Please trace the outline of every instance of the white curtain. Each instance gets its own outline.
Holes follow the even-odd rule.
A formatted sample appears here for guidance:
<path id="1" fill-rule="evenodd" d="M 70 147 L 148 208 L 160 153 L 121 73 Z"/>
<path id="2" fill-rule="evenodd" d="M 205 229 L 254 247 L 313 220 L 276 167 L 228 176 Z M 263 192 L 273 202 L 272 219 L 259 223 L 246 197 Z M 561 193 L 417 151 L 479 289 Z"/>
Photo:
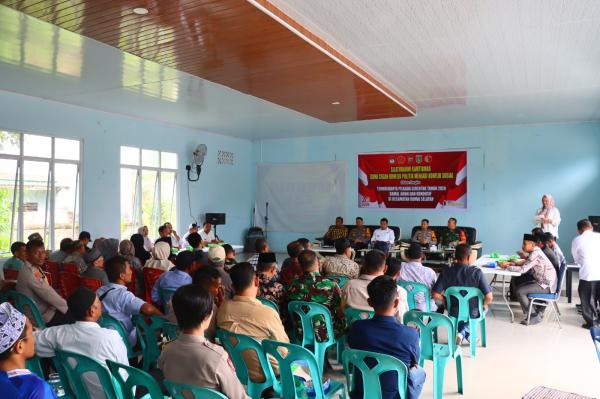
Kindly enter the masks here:
<path id="1" fill-rule="evenodd" d="M 345 216 L 347 208 L 347 196 L 346 185 L 347 163 L 340 161 L 334 162 L 304 163 L 262 163 L 257 165 L 256 220 L 256 225 L 265 227 L 264 218 L 266 214 L 266 203 L 268 203 L 268 231 L 303 232 L 310 232 L 325 231 L 329 225 L 333 224 L 336 216 Z"/>

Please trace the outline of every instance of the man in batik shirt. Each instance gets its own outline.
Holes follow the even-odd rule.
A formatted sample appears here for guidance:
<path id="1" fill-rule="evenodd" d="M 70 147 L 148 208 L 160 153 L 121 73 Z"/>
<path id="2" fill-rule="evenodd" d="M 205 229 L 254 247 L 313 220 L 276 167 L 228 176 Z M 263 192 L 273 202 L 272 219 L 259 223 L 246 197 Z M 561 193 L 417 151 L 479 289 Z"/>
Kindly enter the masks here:
<path id="1" fill-rule="evenodd" d="M 348 234 L 348 230 L 343 224 L 343 217 L 337 217 L 334 225 L 330 226 L 324 237 L 324 242 L 326 245 L 330 245 L 336 240 L 340 238 L 346 238 Z"/>
<path id="2" fill-rule="evenodd" d="M 258 297 L 261 297 L 269 300 L 280 306 L 285 292 L 283 284 L 278 282 L 276 257 L 273 252 L 259 254 L 258 262 L 256 268 L 257 275 L 259 279 Z"/>
<path id="3" fill-rule="evenodd" d="M 290 301 L 302 301 L 319 303 L 327 307 L 330 311 L 334 332 L 336 338 L 344 334 L 345 326 L 345 318 L 340 306 L 341 300 L 341 291 L 336 282 L 320 275 L 319 271 L 320 265 L 315 252 L 309 250 L 305 250 L 299 255 L 298 259 L 304 273 L 301 277 L 291 283 L 287 290 L 282 308 L 282 312 L 287 313 L 287 306 Z M 313 323 L 318 342 L 326 341 L 328 337 L 325 321 L 322 317 L 315 317 Z M 302 337 L 302 332 L 299 321 L 295 325 L 297 337 Z M 288 323 L 291 318 L 287 317 Z"/>

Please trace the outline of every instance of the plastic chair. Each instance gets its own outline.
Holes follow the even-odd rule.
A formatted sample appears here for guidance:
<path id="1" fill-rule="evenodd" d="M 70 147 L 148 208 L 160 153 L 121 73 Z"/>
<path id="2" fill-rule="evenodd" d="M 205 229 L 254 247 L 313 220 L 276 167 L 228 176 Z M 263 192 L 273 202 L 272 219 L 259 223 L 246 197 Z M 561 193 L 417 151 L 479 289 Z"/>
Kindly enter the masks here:
<path id="1" fill-rule="evenodd" d="M 596 326 L 593 327 L 591 327 L 590 331 L 596 350 L 597 355 L 600 362 L 600 327 Z"/>
<path id="2" fill-rule="evenodd" d="M 238 378 L 242 384 L 247 386 L 248 395 L 254 399 L 260 399 L 264 390 L 271 387 L 278 393 L 281 392 L 279 384 L 275 376 L 271 366 L 259 341 L 249 336 L 233 333 L 223 329 L 217 329 L 217 337 L 229 354 L 235 367 L 236 373 Z M 255 382 L 250 379 L 246 363 L 243 357 L 244 351 L 251 351 L 255 353 L 257 357 L 263 373 L 265 377 L 265 381 L 261 382 Z"/>
<path id="3" fill-rule="evenodd" d="M 139 296 L 137 292 L 136 285 L 137 278 L 136 275 L 136 270 L 133 270 L 132 276 L 131 277 L 131 281 L 130 283 L 126 285 L 128 290 L 134 294 L 134 295 Z"/>
<path id="4" fill-rule="evenodd" d="M 301 346 L 305 347 L 312 347 L 319 367 L 320 376 L 323 374 L 323 368 L 327 349 L 335 344 L 334 332 L 330 313 L 328 308 L 324 305 L 312 302 L 296 301 L 291 301 L 288 305 L 288 310 L 293 323 L 296 324 L 296 321 L 293 316 L 295 314 L 300 318 L 303 334 L 302 338 L 295 337 L 295 342 L 301 342 Z M 320 317 L 324 322 L 327 332 L 327 341 L 319 342 L 316 338 L 316 332 L 313 323 L 315 317 Z M 296 335 L 296 329 L 294 325 L 293 334 Z"/>
<path id="5" fill-rule="evenodd" d="M 154 285 L 160 276 L 164 271 L 160 269 L 150 268 L 143 268 L 144 284 L 146 296 L 146 303 L 152 303 L 151 292 Z"/>
<path id="6" fill-rule="evenodd" d="M 43 379 L 45 379 L 45 378 L 41 364 L 40 359 L 36 356 L 33 357 L 26 360 L 26 368 L 31 372 L 35 374 L 39 377 Z"/>
<path id="7" fill-rule="evenodd" d="M 347 276 L 339 275 L 328 275 L 327 278 L 336 282 L 340 288 L 340 289 L 344 287 L 344 286 L 351 278 Z"/>
<path id="8" fill-rule="evenodd" d="M 450 318 L 455 324 L 457 329 L 460 321 L 469 323 L 470 335 L 470 354 L 473 359 L 476 355 L 477 337 L 477 328 L 480 327 L 481 331 L 481 339 L 482 347 L 486 347 L 486 313 L 483 309 L 483 305 L 484 297 L 482 292 L 478 288 L 470 287 L 454 286 L 446 289 L 445 292 L 448 314 Z M 470 313 L 470 305 L 469 303 L 471 298 L 476 298 L 478 302 L 478 309 L 479 317 L 473 318 Z M 458 311 L 456 317 L 451 315 L 452 309 L 452 297 L 458 301 Z"/>
<path id="9" fill-rule="evenodd" d="M 450 359 L 455 359 L 456 365 L 458 392 L 463 394 L 462 363 L 462 354 L 461 347 L 456 344 L 454 337 L 456 336 L 456 327 L 453 321 L 447 316 L 433 312 L 423 312 L 412 310 L 404 314 L 403 320 L 405 325 L 414 324 L 420 331 L 420 338 L 421 356 L 418 364 L 422 367 L 425 360 L 432 360 L 434 364 L 434 375 L 433 379 L 434 393 L 434 399 L 441 399 L 443 395 L 443 389 L 444 373 L 446 365 Z M 437 343 L 434 337 L 439 335 L 438 328 L 447 330 L 448 342 L 444 344 Z"/>
<path id="10" fill-rule="evenodd" d="M 405 289 L 407 293 L 407 297 L 409 308 L 409 310 L 421 310 L 417 308 L 415 298 L 416 300 L 417 295 L 422 298 L 426 306 L 426 311 L 431 311 L 431 293 L 429 288 L 425 284 L 417 282 L 407 281 L 398 281 L 397 284 L 401 287 Z"/>
<path id="11" fill-rule="evenodd" d="M 51 261 L 46 261 L 44 267 L 44 268 L 51 277 L 51 284 L 52 286 L 55 290 L 60 291 L 60 275 L 61 267 L 60 263 Z"/>
<path id="12" fill-rule="evenodd" d="M 344 370 L 349 370 L 350 365 L 354 366 L 361 372 L 363 391 L 363 398 L 378 399 L 382 399 L 381 387 L 379 378 L 381 374 L 390 371 L 396 372 L 398 377 L 398 391 L 401 399 L 406 399 L 406 395 L 408 374 L 408 370 L 406 366 L 403 362 L 392 356 L 373 352 L 358 350 L 348 348 L 344 353 L 343 358 Z M 346 373 L 346 379 L 349 392 L 354 389 L 354 380 L 356 377 L 356 369 L 351 378 L 350 373 Z M 371 366 L 367 364 L 366 359 L 370 359 L 374 360 L 375 366 Z"/>
<path id="13" fill-rule="evenodd" d="M 354 321 L 358 320 L 371 319 L 374 315 L 374 311 L 368 310 L 361 310 L 348 307 L 345 310 L 345 314 L 348 328 L 350 327 Z M 338 339 L 337 344 L 337 361 L 341 364 L 343 361 L 343 353 L 347 345 L 347 339 L 346 334 Z"/>
<path id="14" fill-rule="evenodd" d="M 101 318 L 98 321 L 98 323 L 101 327 L 114 330 L 119 334 L 124 343 L 127 350 L 127 354 L 129 359 L 136 358 L 143 353 L 140 351 L 134 351 L 132 346 L 130 344 L 128 337 L 128 335 L 124 329 L 120 321 L 111 316 L 107 314 L 103 314 Z"/>
<path id="15" fill-rule="evenodd" d="M 79 274 L 72 273 L 68 272 L 62 272 L 60 275 L 60 281 L 61 295 L 66 299 L 74 290 L 80 286 Z"/>
<path id="16" fill-rule="evenodd" d="M 3 269 L 4 279 L 7 280 L 12 280 L 16 281 L 18 278 L 19 272 L 18 270 L 10 269 Z"/>
<path id="17" fill-rule="evenodd" d="M 174 340 L 178 337 L 179 333 L 179 327 L 176 323 L 166 322 L 165 320 L 165 322 L 162 329 L 163 329 L 163 333 L 166 338 L 170 341 Z"/>
<path id="18" fill-rule="evenodd" d="M 171 298 L 175 292 L 175 290 L 171 290 L 160 288 L 158 290 L 158 294 L 162 304 L 166 309 L 167 304 L 170 302 Z"/>
<path id="19" fill-rule="evenodd" d="M 102 281 L 98 279 L 91 278 L 83 276 L 79 276 L 79 282 L 80 286 L 88 288 L 94 292 L 101 287 L 102 287 Z"/>
<path id="20" fill-rule="evenodd" d="M 157 337 L 157 332 L 163 329 L 166 319 L 158 316 L 149 316 L 150 323 L 147 322 L 144 316 L 140 315 L 135 315 L 131 318 L 137 330 L 138 341 L 142 349 L 143 359 L 142 369 L 146 371 L 155 366 L 160 353 L 159 343 Z"/>
<path id="21" fill-rule="evenodd" d="M 79 275 L 80 274 L 80 270 L 78 265 L 74 263 L 63 263 L 62 271 L 64 272 L 71 273 Z"/>
<path id="22" fill-rule="evenodd" d="M 37 307 L 36 303 L 32 299 L 25 295 L 15 290 L 11 290 L 5 293 L 5 298 L 12 303 L 15 308 L 27 316 L 35 327 L 42 329 L 46 328 L 46 324 L 42 317 L 41 313 Z"/>
<path id="23" fill-rule="evenodd" d="M 189 396 L 184 395 L 184 392 L 191 393 L 194 399 L 227 399 L 227 397 L 221 393 L 209 388 L 197 387 L 185 384 L 177 384 L 172 382 L 168 380 L 164 380 L 164 384 L 174 399 L 187 399 Z"/>
<path id="24" fill-rule="evenodd" d="M 312 352 L 302 346 L 270 340 L 262 340 L 262 346 L 266 354 L 274 357 L 279 366 L 280 372 L 281 396 L 287 399 L 306 397 L 306 393 L 296 389 L 295 378 L 293 374 L 293 367 L 294 362 L 304 362 L 308 367 L 308 371 L 313 381 L 314 395 L 315 399 L 332 398 L 339 394 L 341 398 L 346 398 L 344 384 L 336 381 L 331 380 L 329 390 L 325 394 L 322 383 L 322 374 L 317 363 L 317 360 Z M 287 353 L 284 357 L 279 350 L 281 348 L 287 349 Z"/>
<path id="25" fill-rule="evenodd" d="M 273 309 L 279 314 L 279 306 L 274 302 L 273 301 L 263 297 L 257 297 L 257 298 L 262 304 L 267 306 Z"/>
<path id="26" fill-rule="evenodd" d="M 558 307 L 558 302 L 560 298 L 562 287 L 562 283 L 567 269 L 565 260 L 560 265 L 556 288 L 554 293 L 527 294 L 527 296 L 530 300 L 527 319 L 527 323 L 529 324 L 532 311 L 534 305 L 547 307 L 551 307 L 554 313 L 557 323 L 562 330 L 562 326 L 560 320 L 560 311 Z"/>
<path id="27" fill-rule="evenodd" d="M 142 370 L 126 365 L 121 364 L 107 359 L 106 362 L 109 369 L 114 379 L 120 387 L 122 398 L 120 399 L 135 399 L 136 397 L 134 389 L 137 387 L 144 387 L 148 392 L 142 399 L 164 399 L 164 396 L 160 387 L 154 377 Z M 128 375 L 126 379 L 122 376 L 124 374 Z M 126 371 L 122 375 L 121 371 Z"/>
<path id="28" fill-rule="evenodd" d="M 117 389 L 113 382 L 112 376 L 106 367 L 96 360 L 83 355 L 65 351 L 56 351 L 56 356 L 66 372 L 67 378 L 72 391 L 77 399 L 94 399 L 89 394 L 87 386 L 81 376 L 85 373 L 95 373 L 107 399 L 121 399 L 120 393 Z"/>

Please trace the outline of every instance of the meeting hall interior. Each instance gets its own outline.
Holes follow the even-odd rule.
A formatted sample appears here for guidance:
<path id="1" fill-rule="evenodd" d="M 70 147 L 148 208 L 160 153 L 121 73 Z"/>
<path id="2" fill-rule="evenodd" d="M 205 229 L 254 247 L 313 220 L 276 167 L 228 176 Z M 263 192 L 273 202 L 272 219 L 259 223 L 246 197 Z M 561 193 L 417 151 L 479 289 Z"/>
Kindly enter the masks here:
<path id="1" fill-rule="evenodd" d="M 600 399 L 600 0 L 0 0 L 0 399 L 384 398 L 391 399 Z"/>

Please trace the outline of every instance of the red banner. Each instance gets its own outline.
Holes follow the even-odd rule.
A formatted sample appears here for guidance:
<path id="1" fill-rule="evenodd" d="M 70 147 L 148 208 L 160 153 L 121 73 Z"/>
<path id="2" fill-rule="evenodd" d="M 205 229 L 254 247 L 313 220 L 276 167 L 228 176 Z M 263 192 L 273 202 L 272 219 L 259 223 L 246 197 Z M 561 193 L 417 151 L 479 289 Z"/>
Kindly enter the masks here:
<path id="1" fill-rule="evenodd" d="M 421 152 L 399 153 L 358 154 L 358 172 L 359 208 L 400 208 L 457 209 L 467 209 L 467 151 L 450 151 L 446 152 Z"/>

